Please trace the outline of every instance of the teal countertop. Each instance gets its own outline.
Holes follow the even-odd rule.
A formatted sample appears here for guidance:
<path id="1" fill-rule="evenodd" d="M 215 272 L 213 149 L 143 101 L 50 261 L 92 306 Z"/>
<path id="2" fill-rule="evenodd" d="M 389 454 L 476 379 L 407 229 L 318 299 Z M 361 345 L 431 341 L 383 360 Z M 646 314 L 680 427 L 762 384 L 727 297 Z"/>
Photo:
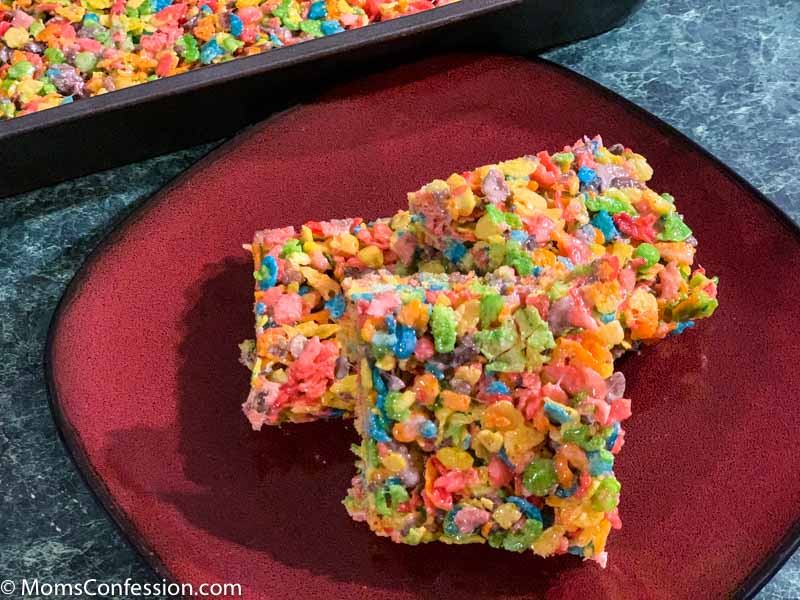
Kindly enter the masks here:
<path id="1" fill-rule="evenodd" d="M 0 580 L 38 576 L 47 581 L 80 581 L 93 577 L 103 581 L 155 581 L 155 576 L 128 545 L 84 485 L 59 440 L 49 412 L 41 361 L 48 324 L 56 303 L 88 253 L 110 229 L 160 187 L 209 151 L 212 143 L 0 201 L 0 329 L 3 359 L 0 365 L 0 493 L 6 512 L 0 520 Z M 588 76 L 652 112 L 703 145 L 753 183 L 796 221 L 800 220 L 800 167 L 791 140 L 800 138 L 800 3 L 795 0 L 736 0 L 706 3 L 687 0 L 647 0 L 645 6 L 621 29 L 546 53 L 545 57 Z M 800 599 L 800 554 L 795 554 L 759 595 L 760 600 Z"/>

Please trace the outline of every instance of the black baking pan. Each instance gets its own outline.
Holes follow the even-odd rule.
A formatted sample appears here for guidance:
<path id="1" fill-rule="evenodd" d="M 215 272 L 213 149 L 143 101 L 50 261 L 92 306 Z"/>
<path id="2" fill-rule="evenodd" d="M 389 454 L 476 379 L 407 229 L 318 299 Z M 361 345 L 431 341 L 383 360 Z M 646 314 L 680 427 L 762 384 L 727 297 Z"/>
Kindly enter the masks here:
<path id="1" fill-rule="evenodd" d="M 621 24 L 642 4 L 643 0 L 463 0 L 443 7 L 253 56 L 207 67 L 0 123 L 0 198 L 64 180 L 231 135 L 243 127 L 314 94 L 327 85 L 447 49 L 462 47 L 499 48 L 514 53 L 531 53 L 544 48 L 595 35 Z"/>

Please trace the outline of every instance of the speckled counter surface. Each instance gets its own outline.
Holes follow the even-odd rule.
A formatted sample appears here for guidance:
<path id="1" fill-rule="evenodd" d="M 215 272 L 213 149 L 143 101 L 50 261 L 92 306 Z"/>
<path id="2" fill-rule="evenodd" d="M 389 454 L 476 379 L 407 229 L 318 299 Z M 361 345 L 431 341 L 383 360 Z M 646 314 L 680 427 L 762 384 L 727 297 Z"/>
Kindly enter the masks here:
<path id="1" fill-rule="evenodd" d="M 0 518 L 0 580 L 37 577 L 50 581 L 81 581 L 88 578 L 117 583 L 129 577 L 138 582 L 153 581 L 155 577 L 122 538 L 81 481 L 56 434 L 48 407 L 41 362 L 48 323 L 60 295 L 88 253 L 110 228 L 166 182 L 212 148 L 207 145 L 0 201 L 0 495 L 4 512 Z M 622 29 L 547 53 L 546 57 L 592 78 L 656 114 L 714 152 L 800 222 L 800 167 L 794 145 L 800 137 L 800 5 L 797 0 L 734 0 L 723 2 L 676 0 L 648 0 L 642 10 Z M 800 555 L 795 555 L 760 593 L 759 599 L 800 599 Z"/>

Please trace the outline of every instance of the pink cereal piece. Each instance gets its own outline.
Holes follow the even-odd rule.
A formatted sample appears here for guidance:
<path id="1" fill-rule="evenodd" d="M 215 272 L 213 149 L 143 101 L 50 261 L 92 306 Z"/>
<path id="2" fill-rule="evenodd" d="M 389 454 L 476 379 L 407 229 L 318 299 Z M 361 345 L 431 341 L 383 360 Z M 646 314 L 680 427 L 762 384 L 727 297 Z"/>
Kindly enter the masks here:
<path id="1" fill-rule="evenodd" d="M 464 489 L 465 485 L 465 479 L 464 474 L 462 471 L 455 469 L 437 478 L 434 482 L 434 487 L 439 487 L 444 489 L 450 493 L 455 493 Z"/>
<path id="2" fill-rule="evenodd" d="M 471 506 L 465 506 L 459 510 L 454 519 L 454 522 L 461 533 L 469 533 L 488 522 L 490 515 L 488 511 Z"/>
<path id="3" fill-rule="evenodd" d="M 620 398 L 612 402 L 609 417 L 610 421 L 617 421 L 621 422 L 630 417 L 632 413 L 631 410 L 631 399 Z"/>
<path id="4" fill-rule="evenodd" d="M 617 530 L 622 528 L 622 524 L 621 520 L 619 516 L 618 508 L 613 508 L 610 512 L 606 513 L 606 517 L 610 524 L 612 528 Z"/>
<path id="5" fill-rule="evenodd" d="M 513 479 L 514 475 L 504 462 L 497 455 L 493 455 L 488 466 L 488 474 L 490 482 L 493 487 L 500 488 L 509 484 Z"/>
<path id="6" fill-rule="evenodd" d="M 301 296 L 291 292 L 280 297 L 273 309 L 273 320 L 279 325 L 290 324 L 294 324 L 301 318 L 303 305 Z"/>
<path id="7" fill-rule="evenodd" d="M 257 22 L 262 19 L 262 14 L 260 9 L 254 6 L 250 6 L 241 8 L 236 12 L 237 16 L 241 19 L 244 24 L 252 24 Z"/>
<path id="8" fill-rule="evenodd" d="M 318 271 L 325 272 L 330 269 L 330 263 L 321 250 L 315 250 L 310 254 L 311 266 Z"/>
<path id="9" fill-rule="evenodd" d="M 367 310 L 367 315 L 377 317 L 383 317 L 400 306 L 401 302 L 397 294 L 391 291 L 387 291 L 376 295 L 371 301 Z"/>
<path id="10" fill-rule="evenodd" d="M 568 314 L 569 322 L 573 325 L 591 331 L 595 331 L 598 327 L 597 322 L 591 313 L 581 293 L 580 289 L 574 288 L 569 292 L 573 302 Z"/>
<path id="11" fill-rule="evenodd" d="M 397 240 L 393 246 L 392 249 L 397 255 L 402 263 L 407 265 L 412 262 L 416 246 L 415 240 L 412 235 L 407 234 L 397 238 Z"/>
<path id="12" fill-rule="evenodd" d="M 295 238 L 296 234 L 295 228 L 292 226 L 288 226 L 283 228 L 271 229 L 261 231 L 256 233 L 256 241 L 264 245 L 282 245 L 290 239 Z"/>
<path id="13" fill-rule="evenodd" d="M 327 237 L 332 237 L 344 233 L 349 233 L 353 225 L 354 221 L 353 219 L 335 219 L 333 220 L 320 222 L 320 228 L 323 235 Z"/>
<path id="14" fill-rule="evenodd" d="M 90 52 L 95 53 L 100 53 L 105 48 L 98 41 L 90 38 L 78 38 L 76 41 L 79 46 L 81 50 Z M 143 36 L 143 38 L 148 38 L 154 36 Z M 144 42 L 144 39 L 141 41 Z"/>
<path id="15" fill-rule="evenodd" d="M 434 355 L 434 343 L 429 337 L 425 336 L 418 339 L 415 349 L 414 354 L 417 359 L 421 361 L 424 361 Z"/>
<path id="16" fill-rule="evenodd" d="M 33 17 L 20 10 L 16 10 L 13 14 L 14 14 L 11 24 L 14 27 L 21 27 L 27 30 L 34 21 Z"/>
<path id="17" fill-rule="evenodd" d="M 348 27 L 355 25 L 358 21 L 357 15 L 351 14 L 341 15 L 340 20 L 343 26 Z"/>
<path id="18" fill-rule="evenodd" d="M 623 428 L 620 429 L 618 436 L 614 445 L 611 450 L 611 453 L 615 455 L 618 454 L 621 449 L 624 445 L 624 440 L 625 432 Z"/>
<path id="19" fill-rule="evenodd" d="M 628 266 L 620 271 L 618 278 L 621 285 L 624 290 L 630 293 L 634 290 L 636 283 L 636 272 Z"/>

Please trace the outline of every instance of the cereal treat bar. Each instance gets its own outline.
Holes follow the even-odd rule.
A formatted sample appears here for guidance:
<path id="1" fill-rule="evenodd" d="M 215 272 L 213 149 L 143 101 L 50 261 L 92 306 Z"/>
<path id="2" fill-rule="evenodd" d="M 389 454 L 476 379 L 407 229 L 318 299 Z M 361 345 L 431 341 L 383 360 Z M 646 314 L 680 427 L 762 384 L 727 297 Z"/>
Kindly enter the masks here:
<path id="1" fill-rule="evenodd" d="M 531 550 L 543 556 L 569 552 L 605 564 L 605 541 L 611 529 L 621 527 L 617 509 L 620 485 L 613 473 L 614 456 L 624 444 L 621 422 L 630 415 L 630 401 L 624 398 L 624 376 L 613 371 L 614 352 L 624 341 L 623 326 L 617 318 L 604 322 L 586 312 L 584 326 L 552 327 L 549 306 L 560 298 L 585 292 L 586 278 L 575 278 L 569 283 L 541 278 L 519 278 L 508 269 L 489 276 L 421 274 L 402 278 L 384 271 L 344 282 L 349 308 L 340 322 L 339 337 L 347 357 L 360 365 L 356 421 L 363 442 L 355 449 L 358 471 L 344 504 L 354 520 L 367 522 L 375 533 L 409 545 L 438 540 L 447 543 L 482 543 L 516 552 Z"/>
<path id="2" fill-rule="evenodd" d="M 251 251 L 254 263 L 255 293 L 255 341 L 242 343 L 244 362 L 252 368 L 251 391 L 242 408 L 256 431 L 264 424 L 277 424 L 288 421 L 299 422 L 351 414 L 356 381 L 348 363 L 340 354 L 336 336 L 338 321 L 346 309 L 340 283 L 346 277 L 381 268 L 405 273 L 414 264 L 416 245 L 415 237 L 409 233 L 410 214 L 400 211 L 392 219 L 381 219 L 370 223 L 358 218 L 306 223 L 297 231 L 292 227 L 259 231 L 247 249 Z"/>

